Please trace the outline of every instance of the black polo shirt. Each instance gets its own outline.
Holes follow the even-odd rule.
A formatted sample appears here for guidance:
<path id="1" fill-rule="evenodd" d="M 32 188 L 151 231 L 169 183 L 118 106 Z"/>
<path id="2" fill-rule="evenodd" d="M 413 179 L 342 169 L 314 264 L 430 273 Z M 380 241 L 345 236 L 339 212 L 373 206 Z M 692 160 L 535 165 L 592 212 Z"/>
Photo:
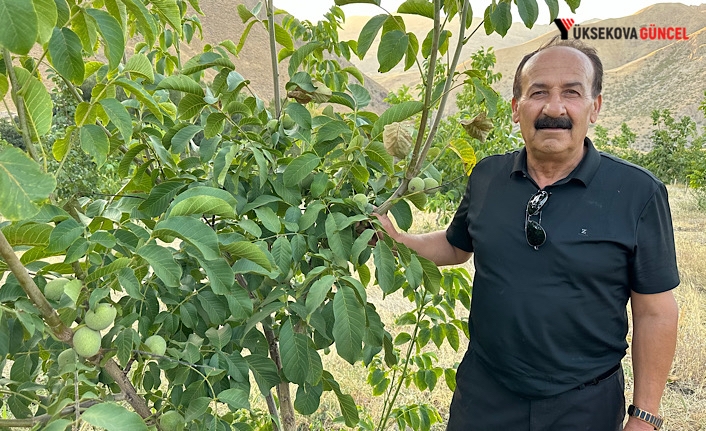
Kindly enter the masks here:
<path id="1" fill-rule="evenodd" d="M 547 234 L 546 242 L 536 250 L 527 243 L 524 231 L 526 204 L 539 188 L 527 173 L 526 150 L 488 157 L 480 161 L 471 173 L 465 195 L 446 235 L 452 245 L 474 254 L 475 273 L 469 325 L 472 349 L 502 384 L 522 396 L 537 398 L 553 396 L 589 381 L 619 363 L 625 354 L 628 325 L 626 306 L 631 291 L 647 294 L 670 290 L 679 284 L 670 211 L 665 186 L 648 171 L 613 156 L 598 152 L 586 137 L 586 154 L 578 166 L 564 179 L 544 189 L 551 194 L 541 212 L 541 223 Z"/>

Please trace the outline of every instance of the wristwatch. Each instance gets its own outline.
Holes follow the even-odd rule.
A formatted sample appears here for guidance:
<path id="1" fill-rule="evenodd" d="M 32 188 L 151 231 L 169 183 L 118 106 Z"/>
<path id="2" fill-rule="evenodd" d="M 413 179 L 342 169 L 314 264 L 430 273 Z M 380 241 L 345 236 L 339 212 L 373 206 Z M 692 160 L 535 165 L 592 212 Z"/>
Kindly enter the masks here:
<path id="1" fill-rule="evenodd" d="M 662 427 L 664 420 L 661 416 L 652 414 L 635 406 L 635 405 L 630 404 L 627 411 L 628 415 L 634 417 L 650 424 L 654 427 L 655 430 L 658 430 Z"/>

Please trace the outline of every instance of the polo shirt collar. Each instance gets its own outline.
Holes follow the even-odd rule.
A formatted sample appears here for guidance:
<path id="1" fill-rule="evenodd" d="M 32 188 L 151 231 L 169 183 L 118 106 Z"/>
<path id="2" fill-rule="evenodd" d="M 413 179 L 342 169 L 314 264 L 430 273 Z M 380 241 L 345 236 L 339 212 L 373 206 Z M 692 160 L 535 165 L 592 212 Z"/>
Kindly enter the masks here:
<path id="1" fill-rule="evenodd" d="M 575 179 L 586 186 L 588 186 L 593 178 L 600 164 L 600 155 L 590 139 L 586 136 L 583 143 L 587 150 L 585 155 L 577 167 L 565 178 L 554 184 L 555 185 L 563 184 Z M 516 155 L 511 174 L 520 173 L 529 178 L 527 167 L 527 152 L 524 146 Z"/>

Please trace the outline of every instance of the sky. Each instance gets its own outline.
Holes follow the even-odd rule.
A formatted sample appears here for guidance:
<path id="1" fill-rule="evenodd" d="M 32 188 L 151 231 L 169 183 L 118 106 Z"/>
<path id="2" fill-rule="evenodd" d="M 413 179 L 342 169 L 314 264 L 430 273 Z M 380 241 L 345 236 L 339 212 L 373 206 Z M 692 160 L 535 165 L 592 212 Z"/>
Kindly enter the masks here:
<path id="1" fill-rule="evenodd" d="M 578 24 L 594 18 L 604 19 L 621 17 L 630 15 L 650 5 L 658 3 L 680 3 L 690 5 L 697 5 L 705 3 L 704 0 L 683 0 L 679 1 L 661 0 L 583 0 L 575 15 L 571 13 L 570 9 L 563 0 L 559 0 L 560 7 L 559 18 L 574 18 Z M 301 20 L 318 21 L 329 8 L 334 4 L 334 0 L 274 0 L 275 7 L 286 10 Z M 379 7 L 372 5 L 351 4 L 342 6 L 342 9 L 347 16 L 364 15 L 372 16 L 383 12 Z M 474 16 L 482 16 L 484 10 L 490 2 L 489 0 L 471 0 L 471 6 L 474 12 Z M 538 0 L 540 12 L 538 24 L 549 24 L 549 16 L 547 6 L 543 1 Z M 404 0 L 381 0 L 381 6 L 391 12 L 395 12 L 397 8 Z M 516 7 L 512 6 L 516 21 L 521 21 L 516 13 Z"/>

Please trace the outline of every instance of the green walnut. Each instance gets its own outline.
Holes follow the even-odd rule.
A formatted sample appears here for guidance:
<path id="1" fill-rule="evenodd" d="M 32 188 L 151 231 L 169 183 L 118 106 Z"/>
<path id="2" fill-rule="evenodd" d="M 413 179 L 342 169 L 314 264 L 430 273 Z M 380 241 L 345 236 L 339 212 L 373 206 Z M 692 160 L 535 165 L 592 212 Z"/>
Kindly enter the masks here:
<path id="1" fill-rule="evenodd" d="M 367 196 L 361 193 L 357 193 L 359 194 L 355 194 L 352 198 L 355 203 L 360 206 L 365 206 L 368 202 Z"/>
<path id="2" fill-rule="evenodd" d="M 71 364 L 75 363 L 77 358 L 76 353 L 73 348 L 68 348 L 60 353 L 57 358 L 57 362 L 60 369 L 62 369 Z"/>
<path id="3" fill-rule="evenodd" d="M 439 184 L 437 180 L 433 178 L 425 178 L 424 181 L 424 189 L 427 190 L 433 189 L 439 186 Z"/>
<path id="4" fill-rule="evenodd" d="M 164 413 L 160 416 L 159 421 L 160 429 L 164 430 L 173 431 L 183 431 L 185 427 L 185 421 L 183 416 L 177 411 L 172 410 Z"/>
<path id="5" fill-rule="evenodd" d="M 108 328 L 114 321 L 117 313 L 117 311 L 113 305 L 108 303 L 101 303 L 96 306 L 95 310 L 86 311 L 85 320 L 86 325 L 91 329 L 98 331 Z"/>
<path id="6" fill-rule="evenodd" d="M 94 356 L 99 352 L 101 345 L 101 336 L 99 332 L 86 326 L 83 326 L 76 330 L 73 336 L 73 349 L 78 355 L 86 358 Z"/>
<path id="7" fill-rule="evenodd" d="M 414 193 L 422 191 L 425 189 L 425 183 L 423 179 L 418 177 L 414 177 L 416 178 L 411 179 L 408 185 L 408 191 L 412 193 Z"/>
<path id="8" fill-rule="evenodd" d="M 44 294 L 47 299 L 57 301 L 61 298 L 61 296 L 64 292 L 64 286 L 70 281 L 65 278 L 56 278 L 58 279 L 51 280 L 47 283 L 44 289 Z"/>
<path id="9" fill-rule="evenodd" d="M 166 346 L 167 348 L 166 342 L 162 336 L 156 335 L 152 335 L 145 340 L 145 344 L 148 348 L 151 353 L 158 355 L 164 355 L 166 351 Z"/>
<path id="10" fill-rule="evenodd" d="M 272 119 L 268 121 L 266 125 L 267 130 L 271 133 L 273 133 L 278 130 L 277 129 L 279 124 L 277 119 Z"/>
<path id="11" fill-rule="evenodd" d="M 289 114 L 284 114 L 282 118 L 282 125 L 284 129 L 289 130 L 293 129 L 296 125 L 296 123 Z"/>

